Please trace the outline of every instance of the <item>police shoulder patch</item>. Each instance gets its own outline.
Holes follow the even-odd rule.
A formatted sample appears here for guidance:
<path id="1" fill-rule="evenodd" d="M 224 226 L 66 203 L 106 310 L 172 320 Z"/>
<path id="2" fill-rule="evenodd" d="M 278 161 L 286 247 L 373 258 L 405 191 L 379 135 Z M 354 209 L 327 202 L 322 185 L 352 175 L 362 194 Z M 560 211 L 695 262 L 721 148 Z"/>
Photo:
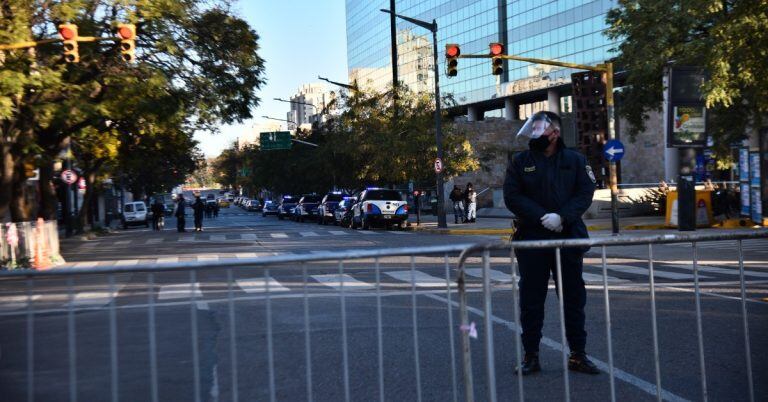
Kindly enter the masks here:
<path id="1" fill-rule="evenodd" d="M 524 171 L 527 172 L 532 172 L 536 170 L 535 164 L 534 166 L 526 167 L 524 167 Z"/>
<path id="2" fill-rule="evenodd" d="M 593 171 L 590 165 L 586 165 L 585 168 L 588 176 L 593 183 L 596 183 L 596 179 Z"/>

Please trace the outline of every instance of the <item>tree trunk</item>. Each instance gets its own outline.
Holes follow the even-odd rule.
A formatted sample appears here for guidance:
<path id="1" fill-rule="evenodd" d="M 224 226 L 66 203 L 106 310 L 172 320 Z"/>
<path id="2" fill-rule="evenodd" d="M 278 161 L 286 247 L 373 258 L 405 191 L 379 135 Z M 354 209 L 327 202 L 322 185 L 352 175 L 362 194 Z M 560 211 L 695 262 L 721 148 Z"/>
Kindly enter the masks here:
<path id="1" fill-rule="evenodd" d="M 84 171 L 82 176 L 85 180 L 86 187 L 81 207 L 78 213 L 77 219 L 76 230 L 78 234 L 84 233 L 84 229 L 87 224 L 91 209 L 93 197 L 96 192 L 93 184 L 96 176 L 95 171 Z"/>
<path id="2" fill-rule="evenodd" d="M 13 170 L 13 157 L 11 153 L 11 147 L 7 144 L 2 144 L 0 147 L 0 158 L 2 158 L 0 162 L 0 223 L 7 217 L 10 207 L 12 196 Z"/>
<path id="3" fill-rule="evenodd" d="M 31 221 L 33 214 L 32 215 L 33 204 L 27 199 L 28 189 L 23 163 L 16 163 L 13 170 L 13 182 L 11 186 L 12 196 L 10 208 L 12 221 L 17 222 L 22 222 Z"/>
<path id="4" fill-rule="evenodd" d="M 54 185 L 54 176 L 53 163 L 46 163 L 39 168 L 39 198 L 40 202 L 38 208 L 38 212 L 37 216 L 42 218 L 45 220 L 53 220 L 57 219 L 57 209 L 59 201 Z"/>

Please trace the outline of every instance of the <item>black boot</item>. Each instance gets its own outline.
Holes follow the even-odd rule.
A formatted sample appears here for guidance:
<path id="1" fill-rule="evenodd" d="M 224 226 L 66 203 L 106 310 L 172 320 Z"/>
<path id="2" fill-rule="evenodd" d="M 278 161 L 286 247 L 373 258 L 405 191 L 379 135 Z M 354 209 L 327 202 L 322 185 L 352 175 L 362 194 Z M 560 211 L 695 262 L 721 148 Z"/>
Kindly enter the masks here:
<path id="1" fill-rule="evenodd" d="M 574 371 L 594 375 L 599 374 L 600 372 L 596 365 L 590 361 L 584 352 L 574 352 L 570 354 L 568 361 L 568 369 Z"/>
<path id="2" fill-rule="evenodd" d="M 538 353 L 526 353 L 523 360 L 522 364 L 515 369 L 515 375 L 519 372 L 523 375 L 528 375 L 537 372 L 541 371 L 541 366 L 540 366 Z"/>

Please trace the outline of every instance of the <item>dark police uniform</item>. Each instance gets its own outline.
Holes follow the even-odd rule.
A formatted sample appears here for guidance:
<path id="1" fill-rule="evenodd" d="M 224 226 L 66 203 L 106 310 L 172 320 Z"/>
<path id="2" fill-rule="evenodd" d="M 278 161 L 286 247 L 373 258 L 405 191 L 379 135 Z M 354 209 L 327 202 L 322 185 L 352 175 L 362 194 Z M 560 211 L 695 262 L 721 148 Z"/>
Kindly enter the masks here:
<path id="1" fill-rule="evenodd" d="M 587 229 L 581 217 L 591 204 L 595 186 L 594 175 L 584 156 L 574 151 L 565 149 L 562 139 L 558 139 L 558 149 L 550 158 L 539 152 L 528 150 L 519 153 L 509 160 L 504 186 L 504 200 L 509 210 L 515 214 L 516 231 L 513 240 L 531 240 L 577 238 L 588 238 Z M 544 308 L 550 274 L 556 280 L 555 249 L 515 250 L 519 265 L 521 278 L 519 283 L 522 332 L 521 338 L 526 352 L 538 352 L 544 316 Z M 566 333 L 571 352 L 584 352 L 586 339 L 584 307 L 586 303 L 586 293 L 582 274 L 584 249 L 565 248 L 561 250 L 561 257 Z M 541 217 L 548 213 L 557 213 L 562 219 L 563 230 L 559 233 L 546 229 L 540 222 Z"/>

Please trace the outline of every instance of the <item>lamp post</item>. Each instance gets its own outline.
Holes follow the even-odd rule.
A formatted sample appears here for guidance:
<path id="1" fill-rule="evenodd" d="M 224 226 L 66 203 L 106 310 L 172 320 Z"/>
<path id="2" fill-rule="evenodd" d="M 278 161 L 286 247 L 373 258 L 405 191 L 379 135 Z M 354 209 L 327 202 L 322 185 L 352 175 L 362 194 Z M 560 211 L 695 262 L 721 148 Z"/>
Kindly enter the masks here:
<path id="1" fill-rule="evenodd" d="M 380 11 L 390 14 L 424 28 L 430 31 L 433 37 L 433 56 L 434 78 L 435 114 L 436 143 L 437 147 L 437 159 L 442 161 L 443 156 L 441 121 L 441 110 L 439 86 L 438 54 L 437 51 L 437 33 L 438 27 L 435 19 L 430 23 L 391 12 L 391 10 L 381 9 Z M 436 169 L 437 194 L 438 200 L 438 228 L 447 228 L 446 218 L 444 208 L 444 194 L 443 169 Z"/>
<path id="2" fill-rule="evenodd" d="M 298 125 L 294 122 L 286 119 L 282 119 L 270 117 L 265 115 L 262 116 L 262 118 L 279 121 L 287 122 L 293 124 L 298 128 Z"/>
<path id="3" fill-rule="evenodd" d="M 320 80 L 325 81 L 338 86 L 349 89 L 356 92 L 359 92 L 358 85 L 357 87 L 356 81 L 353 85 L 345 84 L 343 83 L 330 80 L 329 79 L 324 77 L 318 76 L 319 81 Z"/>

